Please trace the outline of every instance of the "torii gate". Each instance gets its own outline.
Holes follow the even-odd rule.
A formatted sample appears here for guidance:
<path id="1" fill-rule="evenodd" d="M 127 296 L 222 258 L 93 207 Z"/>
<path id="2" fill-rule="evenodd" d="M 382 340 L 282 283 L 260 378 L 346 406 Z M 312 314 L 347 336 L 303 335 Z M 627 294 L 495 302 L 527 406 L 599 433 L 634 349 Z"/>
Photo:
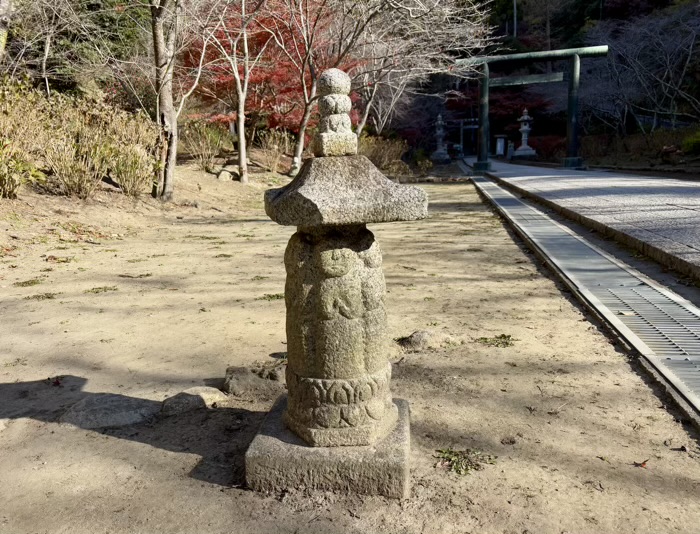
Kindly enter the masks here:
<path id="1" fill-rule="evenodd" d="M 567 155 L 562 164 L 567 168 L 582 167 L 582 160 L 579 155 L 578 120 L 580 73 L 580 61 L 582 57 L 597 57 L 607 55 L 609 46 L 598 46 L 495 56 L 457 60 L 456 65 L 469 66 L 483 65 L 480 81 L 480 91 L 478 157 L 473 170 L 484 172 L 490 169 L 488 151 L 490 135 L 489 112 L 489 97 L 490 87 L 518 86 L 531 84 L 560 82 L 564 81 L 564 72 L 545 74 L 498 78 L 490 82 L 490 64 L 523 61 L 533 62 L 563 59 L 570 59 L 568 99 L 567 143 Z"/>

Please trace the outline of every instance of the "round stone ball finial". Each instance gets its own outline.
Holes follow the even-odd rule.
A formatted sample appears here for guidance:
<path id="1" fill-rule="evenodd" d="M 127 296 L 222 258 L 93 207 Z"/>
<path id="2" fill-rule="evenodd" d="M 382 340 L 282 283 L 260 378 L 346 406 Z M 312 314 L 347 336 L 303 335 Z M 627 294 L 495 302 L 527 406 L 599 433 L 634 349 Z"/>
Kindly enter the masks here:
<path id="1" fill-rule="evenodd" d="M 314 154 L 318 157 L 347 156 L 357 154 L 357 136 L 352 131 L 352 126 L 349 113 L 352 107 L 352 102 L 349 95 L 351 88 L 351 79 L 346 73 L 338 69 L 330 69 L 323 72 L 319 78 L 317 89 L 319 94 L 318 107 L 320 118 L 318 132 L 314 141 Z"/>
<path id="2" fill-rule="evenodd" d="M 319 78 L 318 85 L 318 91 L 320 96 L 324 96 L 333 94 L 348 95 L 351 89 L 351 80 L 348 74 L 339 69 L 333 68 L 323 72 Z"/>

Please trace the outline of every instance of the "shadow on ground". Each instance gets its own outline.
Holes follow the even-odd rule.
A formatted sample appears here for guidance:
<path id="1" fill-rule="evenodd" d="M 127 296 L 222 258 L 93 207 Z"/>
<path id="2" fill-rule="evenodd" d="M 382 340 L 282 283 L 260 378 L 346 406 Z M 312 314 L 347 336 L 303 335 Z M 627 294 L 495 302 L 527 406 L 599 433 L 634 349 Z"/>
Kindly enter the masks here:
<path id="1" fill-rule="evenodd" d="M 104 435 L 146 444 L 156 448 L 178 453 L 197 454 L 201 459 L 188 475 L 194 479 L 229 487 L 239 487 L 245 485 L 244 468 L 244 455 L 265 414 L 235 407 L 219 406 L 210 409 L 202 408 L 179 414 L 167 416 L 160 413 L 162 402 L 114 394 L 83 392 L 87 379 L 76 376 L 63 376 L 28 382 L 0 383 L 0 419 L 28 418 L 44 422 L 71 424 L 79 428 Z M 95 422 L 108 413 L 111 418 L 119 418 L 119 414 L 143 414 L 142 422 L 130 425 L 106 427 L 95 427 Z M 79 403 L 86 406 L 86 413 L 76 414 L 70 409 Z"/>

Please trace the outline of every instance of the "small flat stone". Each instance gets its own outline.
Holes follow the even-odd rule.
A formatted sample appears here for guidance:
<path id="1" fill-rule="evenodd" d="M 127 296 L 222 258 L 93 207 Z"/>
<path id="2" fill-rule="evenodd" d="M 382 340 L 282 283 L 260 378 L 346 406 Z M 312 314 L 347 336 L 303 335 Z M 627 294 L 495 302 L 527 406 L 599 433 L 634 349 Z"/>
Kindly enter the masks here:
<path id="1" fill-rule="evenodd" d="M 58 420 L 62 423 L 68 423 L 84 429 L 125 426 L 137 424 L 150 420 L 160 412 L 161 406 L 160 402 L 145 399 L 129 397 L 116 394 L 89 394 L 85 398 L 70 407 Z"/>
<path id="2" fill-rule="evenodd" d="M 260 370 L 254 369 L 247 367 L 230 366 L 226 370 L 226 372 L 223 390 L 228 393 L 237 397 L 254 396 L 264 396 L 277 395 L 282 391 L 283 383 L 278 375 L 277 378 L 260 376 Z"/>
<path id="3" fill-rule="evenodd" d="M 436 349 L 441 348 L 450 343 L 454 343 L 454 339 L 449 335 L 431 330 L 423 330 L 417 331 L 406 337 L 397 339 L 397 342 L 401 347 L 409 351 L 419 351 L 429 349 Z"/>
<path id="4" fill-rule="evenodd" d="M 164 400 L 162 406 L 162 413 L 167 416 L 179 414 L 203 408 L 211 408 L 217 403 L 225 401 L 227 397 L 223 392 L 215 388 L 201 386 L 188 389 Z"/>

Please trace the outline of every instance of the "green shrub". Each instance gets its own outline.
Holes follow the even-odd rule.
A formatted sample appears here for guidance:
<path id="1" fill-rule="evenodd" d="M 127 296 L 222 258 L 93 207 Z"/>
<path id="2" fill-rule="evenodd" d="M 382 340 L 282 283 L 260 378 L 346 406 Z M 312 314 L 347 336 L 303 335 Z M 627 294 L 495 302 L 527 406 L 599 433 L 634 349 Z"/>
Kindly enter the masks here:
<path id="1" fill-rule="evenodd" d="M 412 174 L 411 170 L 408 164 L 401 160 L 395 160 L 387 166 L 384 170 L 387 174 L 395 177 L 402 176 L 411 176 Z"/>
<path id="2" fill-rule="evenodd" d="M 23 156 L 19 150 L 13 150 L 8 141 L 0 139 L 0 198 L 6 198 L 13 199 L 17 197 L 17 193 L 21 185 L 25 183 L 39 181 L 43 178 L 43 174 Z"/>
<path id="3" fill-rule="evenodd" d="M 682 149 L 685 154 L 690 155 L 700 155 L 700 129 L 684 139 L 682 142 Z"/>
<path id="4" fill-rule="evenodd" d="M 114 157 L 114 147 L 101 139 L 94 130 L 86 129 L 73 139 L 67 136 L 55 140 L 47 147 L 45 157 L 52 174 L 52 180 L 57 187 L 56 191 L 61 194 L 86 199 L 91 197 L 102 180 L 107 174 Z"/>
<path id="5" fill-rule="evenodd" d="M 191 121 L 182 127 L 182 140 L 183 146 L 190 156 L 194 157 L 201 169 L 207 172 L 214 172 L 214 164 L 216 157 L 220 154 L 226 139 L 229 134 L 222 126 L 202 121 Z"/>
<path id="6" fill-rule="evenodd" d="M 7 154 L 0 152 L 0 198 L 6 198 L 13 199 L 17 197 L 17 193 L 22 183 L 24 174 L 21 169 L 21 162 L 12 154 Z"/>
<path id="7" fill-rule="evenodd" d="M 150 155 L 154 155 L 159 145 L 160 128 L 150 120 L 148 116 L 142 113 L 132 114 L 117 110 L 111 109 L 111 114 L 108 125 L 111 136 L 118 142 L 123 145 L 137 146 L 142 148 Z"/>
<path id="8" fill-rule="evenodd" d="M 151 185 L 154 178 L 154 160 L 142 147 L 135 145 L 123 145 L 115 151 L 113 172 L 115 177 L 115 181 L 119 184 L 122 190 L 125 194 L 136 198 L 142 193 Z"/>
<path id="9" fill-rule="evenodd" d="M 47 146 L 47 161 L 59 185 L 60 193 L 89 199 L 104 177 L 110 175 L 126 195 L 138 196 L 153 180 L 159 136 L 158 128 L 145 115 L 133 115 L 89 100 L 58 97 L 51 102 L 51 118 L 61 116 L 62 125 L 57 127 L 57 137 Z"/>
<path id="10" fill-rule="evenodd" d="M 125 194 L 138 195 L 153 177 L 159 143 L 159 129 L 145 114 L 131 114 L 91 99 L 70 97 L 58 94 L 49 99 L 26 85 L 4 81 L 0 83 L 0 130 L 7 138 L 11 154 L 21 154 L 24 162 L 29 165 L 27 178 L 39 176 L 30 169 L 47 169 L 50 173 L 45 182 L 45 189 L 50 192 L 84 198 L 91 197 L 103 179 L 110 175 L 118 183 Z"/>
<path id="11" fill-rule="evenodd" d="M 131 114 L 123 112 L 116 112 L 112 115 L 109 125 L 111 136 L 117 146 L 110 167 L 110 173 L 112 177 L 120 186 L 123 193 L 133 197 L 137 197 L 151 186 L 155 177 L 158 162 L 156 156 L 159 150 L 160 132 L 158 126 L 151 121 L 145 114 Z"/>
<path id="12" fill-rule="evenodd" d="M 417 160 L 416 165 L 418 169 L 420 176 L 427 176 L 430 171 L 433 167 L 433 162 L 426 158 Z"/>
<path id="13" fill-rule="evenodd" d="M 359 142 L 358 153 L 365 156 L 381 170 L 386 170 L 393 164 L 400 160 L 408 148 L 406 141 L 399 139 L 386 139 L 381 137 L 369 136 L 361 136 Z"/>
<path id="14" fill-rule="evenodd" d="M 283 130 L 268 130 L 260 133 L 258 137 L 258 143 L 260 150 L 261 163 L 270 171 L 274 172 L 278 172 L 280 162 L 283 155 L 291 152 L 294 142 L 292 135 Z"/>

